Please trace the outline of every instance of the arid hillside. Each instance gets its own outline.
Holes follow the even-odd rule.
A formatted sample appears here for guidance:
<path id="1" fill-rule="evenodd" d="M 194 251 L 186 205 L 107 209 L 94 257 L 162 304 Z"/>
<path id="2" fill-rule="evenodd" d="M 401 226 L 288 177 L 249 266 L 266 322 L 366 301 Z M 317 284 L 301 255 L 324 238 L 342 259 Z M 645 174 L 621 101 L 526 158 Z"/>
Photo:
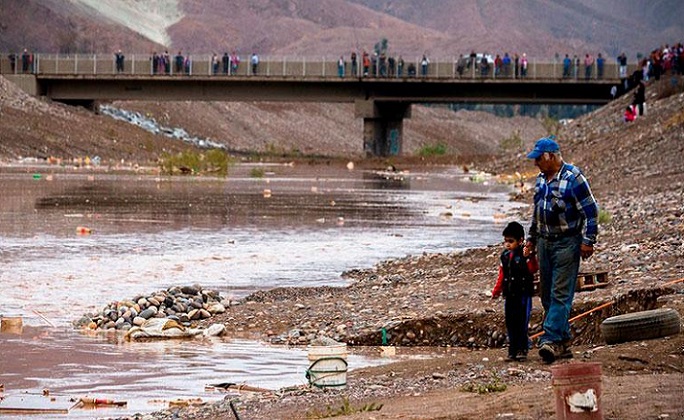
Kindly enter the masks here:
<path id="1" fill-rule="evenodd" d="M 52 157 L 59 159 L 82 158 L 99 156 L 104 164 L 139 163 L 154 162 L 163 151 L 174 152 L 187 149 L 185 145 L 162 136 L 156 136 L 132 125 L 90 112 L 84 109 L 41 100 L 28 95 L 4 78 L 0 76 L 0 160 L 12 160 L 22 158 L 46 159 Z"/>
<path id="2" fill-rule="evenodd" d="M 293 155 L 310 155 L 357 158 L 363 156 L 362 121 L 354 117 L 353 105 L 335 104 L 240 103 L 149 102 L 123 102 L 112 104 L 122 109 L 139 112 L 166 127 L 184 128 L 190 136 L 212 140 L 225 145 L 228 150 L 243 154 L 258 152 Z M 7 159 L 26 157 L 44 159 L 51 156 L 64 159 L 97 156 L 115 162 L 122 160 L 144 163 L 156 160 L 162 153 L 190 148 L 185 143 L 145 131 L 133 125 L 79 108 L 30 97 L 0 76 L 0 157 Z M 449 154 L 465 160 L 489 157 L 502 151 L 500 143 L 516 134 L 529 141 L 543 134 L 545 129 L 540 121 L 523 117 L 504 119 L 485 113 L 461 111 L 457 113 L 442 107 L 414 106 L 412 118 L 405 120 L 404 153 L 412 155 L 425 146 L 445 145 Z"/>
<path id="3" fill-rule="evenodd" d="M 3 0 L 0 4 L 0 51 L 16 51 L 25 47 L 35 51 L 110 52 L 119 47 L 131 53 L 143 53 L 162 48 L 202 53 L 236 50 L 243 54 L 282 55 L 335 56 L 355 50 L 371 50 L 378 41 L 386 37 L 391 53 L 412 57 L 426 53 L 432 57 L 451 57 L 473 50 L 500 53 L 526 52 L 529 56 L 550 59 L 556 54 L 603 53 L 612 58 L 624 50 L 633 61 L 638 53 L 648 53 L 655 45 L 684 39 L 684 30 L 680 18 L 684 13 L 684 3 L 677 0 L 648 1 L 592 0 L 508 0 L 504 1 L 470 0 L 416 2 L 412 0 L 255 0 L 175 0 L 155 1 L 113 0 L 106 2 L 91 0 Z"/>

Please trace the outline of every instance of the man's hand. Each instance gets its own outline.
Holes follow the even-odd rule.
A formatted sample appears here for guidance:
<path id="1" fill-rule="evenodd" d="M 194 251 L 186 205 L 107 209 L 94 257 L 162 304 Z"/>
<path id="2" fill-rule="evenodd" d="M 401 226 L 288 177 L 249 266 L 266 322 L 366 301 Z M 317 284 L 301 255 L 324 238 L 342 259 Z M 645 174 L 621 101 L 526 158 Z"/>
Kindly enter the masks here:
<path id="1" fill-rule="evenodd" d="M 582 259 L 586 259 L 592 256 L 594 249 L 593 245 L 588 245 L 583 243 L 582 245 L 581 243 L 580 254 Z"/>
<path id="2" fill-rule="evenodd" d="M 535 248 L 536 248 L 535 244 L 528 240 L 525 244 L 523 250 L 523 255 L 526 257 L 530 255 L 535 252 Z"/>

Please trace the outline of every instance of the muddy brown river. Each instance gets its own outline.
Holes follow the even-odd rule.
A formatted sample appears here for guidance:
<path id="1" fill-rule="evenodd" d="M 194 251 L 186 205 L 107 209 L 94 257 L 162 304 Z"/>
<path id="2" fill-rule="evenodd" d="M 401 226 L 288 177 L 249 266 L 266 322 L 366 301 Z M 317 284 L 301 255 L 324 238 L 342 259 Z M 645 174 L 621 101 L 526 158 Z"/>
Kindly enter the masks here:
<path id="1" fill-rule="evenodd" d="M 199 284 L 236 299 L 258 289 L 282 286 L 346 285 L 341 273 L 352 268 L 366 268 L 386 259 L 427 252 L 447 252 L 499 242 L 502 216 L 518 204 L 508 202 L 508 189 L 453 167 L 411 168 L 404 172 L 379 172 L 326 165 L 242 165 L 233 166 L 227 178 L 195 177 L 166 177 L 132 173 L 116 174 L 101 170 L 79 172 L 44 166 L 17 166 L 0 169 L 0 316 L 23 318 L 21 335 L 15 331 L 0 333 L 0 384 L 4 384 L 6 395 L 26 395 L 49 389 L 52 395 L 75 397 L 87 396 L 129 401 L 126 409 L 73 410 L 63 418 L 96 418 L 165 409 L 170 399 L 183 398 L 221 399 L 226 395 L 204 390 L 208 383 L 231 382 L 272 389 L 307 383 L 304 374 L 308 364 L 305 349 L 273 346 L 260 342 L 221 338 L 129 344 L 116 335 L 85 335 L 73 329 L 71 323 L 85 313 L 95 312 L 110 302 L 178 285 Z M 349 369 L 387 362 L 369 352 L 360 351 L 350 354 Z M 19 417 L 0 414 L 1 418 Z"/>

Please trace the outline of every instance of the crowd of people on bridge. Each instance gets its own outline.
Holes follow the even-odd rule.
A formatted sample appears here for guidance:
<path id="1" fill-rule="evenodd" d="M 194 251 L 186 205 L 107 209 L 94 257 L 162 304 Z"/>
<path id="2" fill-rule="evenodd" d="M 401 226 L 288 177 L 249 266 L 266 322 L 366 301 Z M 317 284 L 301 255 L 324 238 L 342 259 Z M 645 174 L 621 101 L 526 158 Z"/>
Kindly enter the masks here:
<path id="1" fill-rule="evenodd" d="M 429 77 L 437 74 L 426 53 L 418 60 L 408 62 L 400 55 L 396 56 L 384 51 L 374 51 L 372 54 L 365 50 L 361 52 L 351 51 L 348 62 L 343 54 L 337 62 L 337 76 L 342 77 L 378 77 L 382 78 L 405 77 Z M 530 62 L 526 53 L 519 54 L 506 52 L 499 54 L 477 53 L 473 50 L 470 54 L 460 54 L 453 64 L 453 77 L 462 77 L 527 78 L 530 70 Z M 645 81 L 651 78 L 659 79 L 662 74 L 669 73 L 684 74 L 684 45 L 680 42 L 671 46 L 667 44 L 654 50 L 646 57 L 638 56 L 638 66 Z M 583 59 L 578 55 L 565 54 L 560 62 L 562 69 L 562 78 L 580 80 L 603 79 L 605 75 L 606 58 L 599 52 L 595 57 L 590 53 L 585 53 Z M 167 50 L 162 53 L 153 52 L 150 58 L 151 74 L 193 74 L 193 64 L 191 56 L 180 51 L 173 57 Z M 210 58 L 210 74 L 237 75 L 242 59 L 235 50 L 231 53 L 226 52 L 221 56 L 215 53 Z M 21 54 L 12 53 L 8 55 L 11 73 L 34 73 L 36 69 L 34 54 L 25 49 Z M 633 75 L 628 75 L 627 65 L 629 60 L 624 52 L 616 57 L 619 78 L 628 84 Z M 259 74 L 260 58 L 255 51 L 248 59 L 248 67 L 239 73 L 255 75 Z M 125 73 L 125 55 L 119 50 L 114 53 L 115 73 Z M 623 92 L 630 89 L 626 83 L 622 88 Z"/>

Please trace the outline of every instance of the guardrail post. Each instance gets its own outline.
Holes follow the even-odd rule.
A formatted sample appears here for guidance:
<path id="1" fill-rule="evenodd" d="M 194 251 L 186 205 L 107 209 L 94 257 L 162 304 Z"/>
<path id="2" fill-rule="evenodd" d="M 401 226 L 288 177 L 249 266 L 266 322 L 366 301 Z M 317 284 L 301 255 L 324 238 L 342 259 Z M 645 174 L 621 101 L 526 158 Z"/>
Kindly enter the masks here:
<path id="1" fill-rule="evenodd" d="M 77 74 L 78 72 L 78 54 L 75 54 L 74 57 L 75 62 L 74 69 L 74 74 Z"/>
<path id="2" fill-rule="evenodd" d="M 95 54 L 93 54 L 93 74 L 96 75 L 97 73 L 97 55 Z"/>
<path id="3" fill-rule="evenodd" d="M 55 73 L 59 74 L 59 63 L 60 59 L 59 54 L 56 55 L 55 64 Z"/>
<path id="4" fill-rule="evenodd" d="M 131 74 L 135 74 L 135 56 L 136 55 L 132 54 L 131 59 Z"/>
<path id="5" fill-rule="evenodd" d="M 270 58 L 266 63 L 266 76 L 270 76 Z"/>
<path id="6" fill-rule="evenodd" d="M 283 67 L 282 76 L 285 77 L 286 75 L 286 58 L 284 55 L 283 60 Z"/>
<path id="7" fill-rule="evenodd" d="M 322 65 L 322 77 L 325 77 L 326 60 L 325 56 L 324 55 Z"/>
<path id="8" fill-rule="evenodd" d="M 306 59 L 307 58 L 303 57 L 302 62 L 303 72 L 303 76 L 306 77 Z"/>

